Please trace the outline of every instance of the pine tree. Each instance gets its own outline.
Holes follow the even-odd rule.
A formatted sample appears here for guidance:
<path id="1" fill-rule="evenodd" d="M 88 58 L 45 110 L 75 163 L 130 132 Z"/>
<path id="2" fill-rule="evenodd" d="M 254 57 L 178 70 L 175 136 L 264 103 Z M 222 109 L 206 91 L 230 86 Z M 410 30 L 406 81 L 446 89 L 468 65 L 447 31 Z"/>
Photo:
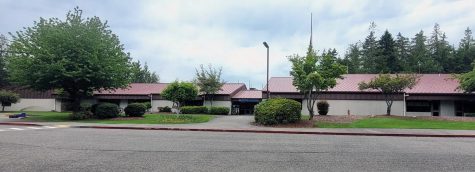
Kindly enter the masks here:
<path id="1" fill-rule="evenodd" d="M 434 26 L 434 28 L 430 38 L 428 42 L 429 51 L 431 59 L 441 67 L 434 72 L 447 72 L 449 67 L 447 64 L 449 56 L 450 51 L 449 50 L 449 45 L 447 41 L 446 40 L 446 35 L 440 30 L 440 26 L 436 23 Z"/>
<path id="2" fill-rule="evenodd" d="M 475 58 L 475 43 L 474 39 L 472 35 L 472 31 L 468 27 L 465 31 L 464 36 L 461 40 L 456 54 L 456 59 L 460 66 L 461 67 L 455 71 L 458 73 L 471 71 L 472 69 L 472 63 L 474 62 Z"/>
<path id="3" fill-rule="evenodd" d="M 354 44 L 350 44 L 350 45 L 345 55 L 344 60 L 345 63 L 343 64 L 347 66 L 348 70 L 347 72 L 351 74 L 356 73 L 360 73 L 361 71 L 361 58 L 359 44 L 358 43 Z"/>
<path id="4" fill-rule="evenodd" d="M 402 71 L 406 72 L 410 70 L 408 70 L 408 65 L 410 64 L 409 60 L 411 60 L 410 57 L 410 43 L 409 38 L 404 37 L 399 31 L 395 43 L 395 50 L 397 61 L 399 61 L 399 66 L 400 66 Z M 411 62 L 414 64 L 415 64 L 415 62 Z"/>
<path id="5" fill-rule="evenodd" d="M 415 62 L 408 65 L 409 72 L 422 73 L 435 73 L 439 72 L 441 68 L 438 63 L 437 63 L 430 57 L 430 53 L 426 44 L 427 40 L 427 39 L 422 30 L 420 32 L 416 34 L 412 41 L 411 54 L 411 58 L 410 62 Z"/>
<path id="6" fill-rule="evenodd" d="M 376 60 L 375 61 L 376 64 L 375 69 L 378 73 L 397 73 L 401 71 L 401 69 L 399 65 L 400 64 L 396 57 L 395 42 L 391 34 L 386 30 L 378 42 L 378 55 Z"/>
<path id="7" fill-rule="evenodd" d="M 362 72 L 365 73 L 377 73 L 380 72 L 376 70 L 375 64 L 374 62 L 377 56 L 378 52 L 378 43 L 376 39 L 375 34 L 376 24 L 373 22 L 370 23 L 369 31 L 369 35 L 368 35 L 363 43 L 362 48 Z"/>

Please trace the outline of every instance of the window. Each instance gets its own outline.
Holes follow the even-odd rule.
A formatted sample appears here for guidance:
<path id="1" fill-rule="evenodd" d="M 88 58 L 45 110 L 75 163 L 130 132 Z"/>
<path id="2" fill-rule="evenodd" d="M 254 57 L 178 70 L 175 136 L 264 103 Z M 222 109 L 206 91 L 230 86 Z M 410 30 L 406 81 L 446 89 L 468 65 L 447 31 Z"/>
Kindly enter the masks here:
<path id="1" fill-rule="evenodd" d="M 429 101 L 407 101 L 406 104 L 406 108 L 407 112 L 431 112 L 431 102 Z"/>

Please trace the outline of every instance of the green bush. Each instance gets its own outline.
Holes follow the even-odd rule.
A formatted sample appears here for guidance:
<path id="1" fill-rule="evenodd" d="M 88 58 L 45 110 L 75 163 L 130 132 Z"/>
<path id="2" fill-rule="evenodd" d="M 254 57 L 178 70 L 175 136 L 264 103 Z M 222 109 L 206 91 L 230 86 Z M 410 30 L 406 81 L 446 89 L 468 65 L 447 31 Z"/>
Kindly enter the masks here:
<path id="1" fill-rule="evenodd" d="M 145 102 L 141 104 L 145 105 L 146 109 L 151 109 L 152 107 L 151 103 L 149 102 Z"/>
<path id="2" fill-rule="evenodd" d="M 95 115 L 95 117 L 100 119 L 113 118 L 118 117 L 119 113 L 119 109 L 118 105 L 111 103 L 102 103 L 98 105 L 95 111 L 96 111 L 94 115 Z"/>
<path id="3" fill-rule="evenodd" d="M 90 118 L 90 112 L 86 111 L 80 111 L 78 112 L 74 112 L 69 115 L 69 118 L 72 120 L 81 120 Z"/>
<path id="4" fill-rule="evenodd" d="M 318 111 L 319 115 L 327 115 L 327 114 L 329 110 L 329 103 L 326 101 L 319 101 L 317 104 Z"/>
<path id="5" fill-rule="evenodd" d="M 255 114 L 255 121 L 260 124 L 267 125 L 279 124 L 292 123 L 300 121 L 301 117 L 301 104 L 295 100 L 280 98 L 272 98 L 274 99 L 269 99 L 260 103 L 256 105 Z"/>
<path id="6" fill-rule="evenodd" d="M 166 106 L 165 107 L 161 107 L 159 108 L 159 112 L 171 112 L 172 110 L 170 107 Z"/>
<path id="7" fill-rule="evenodd" d="M 94 106 L 90 103 L 81 103 L 80 106 L 80 111 L 87 112 L 92 112 L 92 106 Z"/>
<path id="8" fill-rule="evenodd" d="M 208 113 L 208 108 L 204 106 L 183 106 L 182 108 L 181 106 L 180 112 L 183 114 L 204 114 Z"/>
<path id="9" fill-rule="evenodd" d="M 142 117 L 145 113 L 147 108 L 145 104 L 143 103 L 130 103 L 124 110 L 126 116 L 137 117 Z"/>
<path id="10" fill-rule="evenodd" d="M 208 112 L 209 114 L 218 115 L 228 115 L 230 110 L 228 107 L 210 107 Z"/>

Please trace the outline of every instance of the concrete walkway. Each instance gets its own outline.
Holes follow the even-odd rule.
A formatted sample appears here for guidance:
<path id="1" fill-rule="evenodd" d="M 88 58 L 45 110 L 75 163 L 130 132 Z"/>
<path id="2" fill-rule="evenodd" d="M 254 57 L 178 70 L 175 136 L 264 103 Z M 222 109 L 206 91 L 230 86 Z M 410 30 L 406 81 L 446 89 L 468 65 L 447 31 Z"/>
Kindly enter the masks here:
<path id="1" fill-rule="evenodd" d="M 464 136 L 475 137 L 475 130 L 454 130 L 432 129 L 357 129 L 349 128 L 345 129 L 319 128 L 280 128 L 256 126 L 251 124 L 254 120 L 254 116 L 216 116 L 214 119 L 206 123 L 188 124 L 106 124 L 90 123 L 68 122 L 35 122 L 31 124 L 54 126 L 52 125 L 59 125 L 73 127 L 91 128 L 95 127 L 99 128 L 120 129 L 141 129 L 164 130 L 180 130 L 197 131 L 246 132 L 282 133 L 297 134 L 303 134 L 307 133 L 312 134 L 325 134 L 346 135 L 376 135 L 413 136 L 425 136 L 423 135 L 432 136 Z M 22 123 L 22 120 L 16 119 L 0 119 L 0 124 L 7 122 Z"/>

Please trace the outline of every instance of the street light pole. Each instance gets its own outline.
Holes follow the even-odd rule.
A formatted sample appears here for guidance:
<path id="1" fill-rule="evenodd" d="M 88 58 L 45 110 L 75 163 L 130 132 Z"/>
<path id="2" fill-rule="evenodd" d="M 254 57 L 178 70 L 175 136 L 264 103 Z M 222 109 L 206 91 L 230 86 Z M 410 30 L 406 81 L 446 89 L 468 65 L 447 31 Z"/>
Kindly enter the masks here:
<path id="1" fill-rule="evenodd" d="M 267 50 L 267 76 L 266 81 L 267 85 L 266 83 L 267 99 L 271 98 L 270 97 L 269 82 L 269 44 L 268 46 L 267 42 L 263 42 L 263 43 Z"/>

